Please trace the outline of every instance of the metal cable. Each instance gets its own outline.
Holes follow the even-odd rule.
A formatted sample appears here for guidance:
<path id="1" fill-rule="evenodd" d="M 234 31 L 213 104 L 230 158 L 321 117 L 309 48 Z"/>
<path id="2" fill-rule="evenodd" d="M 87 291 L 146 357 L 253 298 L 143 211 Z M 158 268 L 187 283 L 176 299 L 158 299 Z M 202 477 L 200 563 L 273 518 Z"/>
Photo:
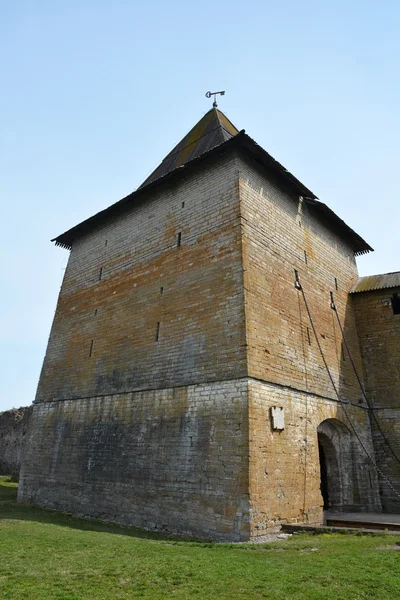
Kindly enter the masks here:
<path id="1" fill-rule="evenodd" d="M 395 495 L 400 498 L 400 494 L 379 467 L 368 451 L 358 433 L 349 415 L 345 404 L 341 398 L 328 365 L 319 340 L 317 333 L 303 288 L 299 281 L 297 272 L 295 272 L 296 277 L 295 286 L 301 292 L 310 322 L 323 362 L 336 395 L 353 432 L 361 447 L 376 471 L 380 475 L 382 479 Z"/>
<path id="2" fill-rule="evenodd" d="M 339 326 L 342 336 L 343 341 L 355 374 L 361 390 L 362 394 L 367 405 L 369 410 L 373 417 L 378 429 L 382 436 L 387 446 L 391 452 L 396 461 L 400 464 L 400 460 L 399 458 L 393 449 L 388 439 L 383 431 L 377 418 L 372 409 L 371 405 L 367 396 L 363 385 L 358 373 L 351 353 L 347 342 L 337 309 L 336 305 L 333 301 L 333 296 L 331 296 L 332 300 L 331 305 L 332 310 L 334 310 Z"/>

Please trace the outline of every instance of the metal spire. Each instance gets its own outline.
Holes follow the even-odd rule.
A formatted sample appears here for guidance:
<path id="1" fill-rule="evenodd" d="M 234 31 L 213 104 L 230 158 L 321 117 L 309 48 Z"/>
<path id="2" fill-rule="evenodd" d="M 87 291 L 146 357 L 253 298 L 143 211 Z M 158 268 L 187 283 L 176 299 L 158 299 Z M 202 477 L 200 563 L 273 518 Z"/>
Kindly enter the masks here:
<path id="1" fill-rule="evenodd" d="M 205 95 L 207 98 L 211 98 L 211 96 L 214 96 L 213 108 L 217 108 L 216 95 L 218 95 L 218 94 L 222 96 L 225 95 L 225 91 L 212 92 L 208 91 Z"/>

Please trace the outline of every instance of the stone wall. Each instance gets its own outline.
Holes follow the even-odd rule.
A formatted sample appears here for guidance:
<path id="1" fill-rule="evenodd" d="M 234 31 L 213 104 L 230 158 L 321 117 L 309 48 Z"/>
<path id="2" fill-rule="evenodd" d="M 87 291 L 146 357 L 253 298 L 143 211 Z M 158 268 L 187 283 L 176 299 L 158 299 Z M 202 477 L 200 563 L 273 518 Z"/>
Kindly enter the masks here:
<path id="1" fill-rule="evenodd" d="M 286 385 L 295 389 L 313 393 L 335 401 L 337 399 L 319 350 L 306 309 L 302 293 L 295 289 L 295 269 L 298 274 L 328 366 L 343 399 L 362 403 L 362 394 L 350 363 L 343 350 L 341 333 L 333 311 L 330 307 L 330 292 L 333 292 L 335 301 L 354 359 L 361 373 L 361 359 L 353 309 L 347 294 L 358 277 L 354 254 L 347 242 L 336 235 L 299 200 L 277 186 L 272 178 L 268 179 L 242 161 L 240 175 L 240 194 L 243 223 L 243 259 L 245 274 L 246 327 L 248 350 L 248 374 L 262 380 Z"/>
<path id="2" fill-rule="evenodd" d="M 33 406 L 23 407 L 6 411 L 0 413 L 0 475 L 10 475 L 15 478 L 18 478 L 20 470 L 22 456 L 24 451 L 26 436 L 29 427 Z"/>
<path id="3" fill-rule="evenodd" d="M 30 452 L 21 471 L 18 500 L 41 506 L 155 530 L 216 539 L 245 540 L 249 535 L 247 380 L 241 380 L 92 398 L 85 400 L 35 404 L 29 440 Z"/>
<path id="4" fill-rule="evenodd" d="M 37 401 L 78 398 L 181 385 L 239 377 L 246 374 L 246 359 L 239 203 L 235 158 L 231 157 L 194 173 L 178 185 L 167 184 L 149 193 L 145 201 L 133 205 L 125 213 L 74 242 L 60 294 L 36 397 Z"/>
<path id="5" fill-rule="evenodd" d="M 198 169 L 177 184 L 163 184 L 117 218 L 78 239 L 73 246 L 61 290 L 39 384 L 29 445 L 30 453 L 22 468 L 19 499 L 25 502 L 152 529 L 237 540 L 249 537 L 248 506 L 248 445 L 247 382 L 240 379 L 246 374 L 246 355 L 239 195 L 237 183 L 237 157 L 229 156 Z"/>
<path id="6" fill-rule="evenodd" d="M 395 454 L 400 458 L 400 315 L 393 314 L 391 302 L 391 298 L 394 293 L 400 293 L 399 289 L 387 289 L 353 294 L 352 298 L 357 318 L 357 326 L 366 376 L 365 383 L 366 393 L 372 407 L 375 418 L 370 419 L 373 430 L 375 452 L 379 466 L 385 475 L 389 478 L 396 489 L 400 491 L 400 465 L 394 457 L 380 430 L 382 430 Z M 385 483 L 380 481 L 383 507 L 386 512 L 400 512 L 400 500 Z"/>
<path id="7" fill-rule="evenodd" d="M 333 456 L 327 458 L 332 463 L 327 466 L 337 471 L 331 495 L 331 509 L 353 511 L 381 511 L 381 507 L 376 472 L 360 446 L 341 407 L 337 402 L 325 400 L 317 396 L 276 385 L 250 379 L 249 388 L 249 439 L 250 459 L 249 480 L 251 536 L 262 535 L 275 526 L 285 523 L 321 524 L 322 520 L 322 506 L 320 464 L 318 445 L 321 424 L 328 424 L 339 432 L 334 441 Z M 365 447 L 373 456 L 373 448 L 368 415 L 366 409 L 350 404 L 346 409 Z M 282 408 L 284 415 L 284 430 L 274 430 L 270 410 L 274 406 Z"/>
<path id="8" fill-rule="evenodd" d="M 248 373 L 254 380 L 250 387 L 249 403 L 251 528 L 252 534 L 263 533 L 276 522 L 320 522 L 322 518 L 321 482 L 318 430 L 327 419 L 338 432 L 345 431 L 341 437 L 349 443 L 346 458 L 339 442 L 332 450 L 331 460 L 338 464 L 329 466 L 331 473 L 337 472 L 335 486 L 343 491 L 339 494 L 331 493 L 330 508 L 337 510 L 381 510 L 376 473 L 354 432 L 352 426 L 372 457 L 374 456 L 369 418 L 359 385 L 344 347 L 341 330 L 330 305 L 332 293 L 351 353 L 362 377 L 362 365 L 354 311 L 348 293 L 358 277 L 354 254 L 349 244 L 335 233 L 301 201 L 243 160 L 240 164 L 240 199 L 241 203 Z M 272 431 L 269 411 L 274 405 L 285 409 L 287 423 L 284 431 Z M 307 310 L 307 303 L 330 375 L 322 357 Z M 305 294 L 294 287 L 296 269 Z M 346 402 L 351 422 L 346 418 L 339 401 Z M 330 374 L 334 381 L 339 397 L 333 387 Z"/>

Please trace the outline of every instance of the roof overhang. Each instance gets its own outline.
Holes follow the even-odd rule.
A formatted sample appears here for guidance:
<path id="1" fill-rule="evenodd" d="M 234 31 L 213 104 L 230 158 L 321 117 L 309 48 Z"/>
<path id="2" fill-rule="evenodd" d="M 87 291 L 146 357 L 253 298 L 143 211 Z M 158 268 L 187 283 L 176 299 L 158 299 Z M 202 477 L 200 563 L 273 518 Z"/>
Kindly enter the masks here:
<path id="1" fill-rule="evenodd" d="M 384 289 L 391 289 L 400 287 L 400 272 L 393 272 L 389 273 L 362 277 L 357 280 L 357 281 L 350 291 L 351 294 L 366 292 L 376 291 Z"/>
<path id="2" fill-rule="evenodd" d="M 305 186 L 282 165 L 277 161 L 242 130 L 238 134 L 208 151 L 170 172 L 135 191 L 109 207 L 101 211 L 53 239 L 56 245 L 70 250 L 74 240 L 102 224 L 106 220 L 119 214 L 130 208 L 133 204 L 142 200 L 146 197 L 155 189 L 167 182 L 176 182 L 202 162 L 217 157 L 223 153 L 238 150 L 242 151 L 262 168 L 271 173 L 295 195 L 302 196 L 305 202 L 316 215 L 326 223 L 329 228 L 335 231 L 338 235 L 347 240 L 356 255 L 364 254 L 373 250 L 366 242 L 327 206 L 318 200 L 314 193 Z"/>

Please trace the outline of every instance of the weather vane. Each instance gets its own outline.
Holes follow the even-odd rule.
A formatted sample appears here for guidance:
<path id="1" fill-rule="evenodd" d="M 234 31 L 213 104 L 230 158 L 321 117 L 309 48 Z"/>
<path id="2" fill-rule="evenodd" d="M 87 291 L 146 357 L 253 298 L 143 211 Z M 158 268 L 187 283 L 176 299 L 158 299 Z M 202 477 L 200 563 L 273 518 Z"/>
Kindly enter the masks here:
<path id="1" fill-rule="evenodd" d="M 218 94 L 222 96 L 225 95 L 225 91 L 212 92 L 208 91 L 205 95 L 207 98 L 211 98 L 211 96 L 214 96 L 213 108 L 217 108 L 216 95 L 218 95 Z"/>

